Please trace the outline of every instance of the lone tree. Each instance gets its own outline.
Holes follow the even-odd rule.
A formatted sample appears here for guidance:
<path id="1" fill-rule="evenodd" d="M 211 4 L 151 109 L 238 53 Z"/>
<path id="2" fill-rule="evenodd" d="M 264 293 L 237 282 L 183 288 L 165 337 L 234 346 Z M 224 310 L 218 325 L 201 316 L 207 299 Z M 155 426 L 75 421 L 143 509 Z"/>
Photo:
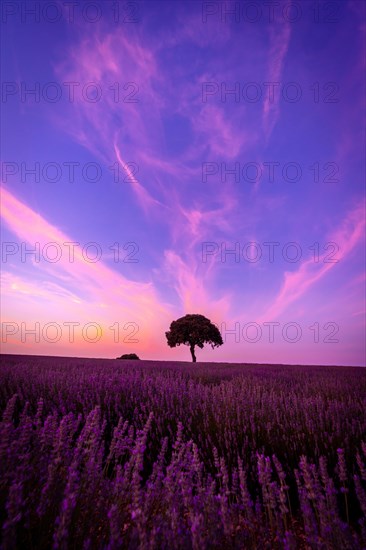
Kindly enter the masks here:
<path id="1" fill-rule="evenodd" d="M 211 344 L 212 348 L 220 346 L 224 343 L 223 342 L 219 329 L 208 319 L 202 315 L 198 314 L 188 314 L 183 317 L 176 320 L 171 323 L 169 331 L 165 333 L 169 347 L 175 347 L 182 344 L 189 345 L 192 357 L 192 361 L 196 363 L 196 358 L 194 350 L 196 345 L 197 346 L 202 349 L 205 343 Z"/>

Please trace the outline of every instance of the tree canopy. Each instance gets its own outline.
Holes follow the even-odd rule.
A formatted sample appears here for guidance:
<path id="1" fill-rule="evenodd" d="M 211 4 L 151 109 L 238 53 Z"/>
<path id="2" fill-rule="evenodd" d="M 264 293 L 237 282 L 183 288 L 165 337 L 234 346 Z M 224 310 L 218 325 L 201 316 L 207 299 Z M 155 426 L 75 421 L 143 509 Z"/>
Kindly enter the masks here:
<path id="1" fill-rule="evenodd" d="M 188 314 L 171 323 L 169 331 L 165 333 L 169 347 L 175 347 L 182 344 L 189 345 L 192 357 L 192 361 L 196 363 L 196 358 L 194 350 L 195 346 L 197 346 L 202 349 L 205 343 L 211 344 L 212 348 L 220 346 L 223 344 L 222 337 L 218 328 L 209 319 L 202 315 L 198 314 Z"/>

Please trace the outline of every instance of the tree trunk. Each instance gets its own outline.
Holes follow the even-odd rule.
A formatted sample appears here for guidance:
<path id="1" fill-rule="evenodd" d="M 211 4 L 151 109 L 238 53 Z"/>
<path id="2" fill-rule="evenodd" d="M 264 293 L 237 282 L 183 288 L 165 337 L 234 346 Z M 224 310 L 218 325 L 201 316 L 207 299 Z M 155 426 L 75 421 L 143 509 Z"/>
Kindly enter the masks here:
<path id="1" fill-rule="evenodd" d="M 193 345 L 191 345 L 190 348 L 191 353 L 192 357 L 192 361 L 195 362 L 196 362 L 196 357 L 194 351 L 195 346 Z"/>

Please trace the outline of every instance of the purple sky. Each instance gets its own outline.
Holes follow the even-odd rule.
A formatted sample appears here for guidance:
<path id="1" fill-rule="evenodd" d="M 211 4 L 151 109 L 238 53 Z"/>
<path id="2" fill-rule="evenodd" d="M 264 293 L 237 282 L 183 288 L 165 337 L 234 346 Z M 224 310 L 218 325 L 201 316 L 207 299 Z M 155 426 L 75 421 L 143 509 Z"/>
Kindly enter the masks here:
<path id="1" fill-rule="evenodd" d="M 221 348 L 198 350 L 198 360 L 218 361 L 361 365 L 365 363 L 365 221 L 364 198 L 365 172 L 365 4 L 357 0 L 340 2 L 129 2 L 75 2 L 74 13 L 61 2 L 39 2 L 7 2 L 2 4 L 2 254 L 2 352 L 108 357 L 136 351 L 142 359 L 190 360 L 188 348 L 168 349 L 164 334 L 171 321 L 188 313 L 202 313 L 218 325 L 226 342 Z M 73 340 L 70 323 L 75 323 Z M 36 15 L 27 12 L 33 5 Z"/>

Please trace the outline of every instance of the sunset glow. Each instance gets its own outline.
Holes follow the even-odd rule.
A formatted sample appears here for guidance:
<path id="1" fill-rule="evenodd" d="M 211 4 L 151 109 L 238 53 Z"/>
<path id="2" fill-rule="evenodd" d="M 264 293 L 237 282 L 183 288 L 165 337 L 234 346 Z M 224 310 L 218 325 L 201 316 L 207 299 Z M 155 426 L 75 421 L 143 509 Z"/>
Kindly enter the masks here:
<path id="1" fill-rule="evenodd" d="M 168 348 L 165 335 L 171 321 L 188 313 L 202 313 L 220 328 L 225 344 L 219 348 L 198 350 L 198 361 L 357 365 L 365 364 L 365 218 L 364 195 L 365 176 L 364 135 L 365 105 L 365 4 L 356 0 L 338 2 L 332 15 L 321 1 L 316 12 L 311 2 L 276 2 L 270 11 L 264 2 L 251 2 L 258 12 L 244 10 L 245 2 L 154 2 L 96 2 L 89 10 L 76 6 L 72 15 L 62 2 L 33 16 L 22 9 L 24 2 L 3 3 L 2 91 L 1 208 L 2 237 L 2 353 L 115 358 L 123 353 L 136 352 L 142 359 L 190 360 L 187 348 Z"/>

